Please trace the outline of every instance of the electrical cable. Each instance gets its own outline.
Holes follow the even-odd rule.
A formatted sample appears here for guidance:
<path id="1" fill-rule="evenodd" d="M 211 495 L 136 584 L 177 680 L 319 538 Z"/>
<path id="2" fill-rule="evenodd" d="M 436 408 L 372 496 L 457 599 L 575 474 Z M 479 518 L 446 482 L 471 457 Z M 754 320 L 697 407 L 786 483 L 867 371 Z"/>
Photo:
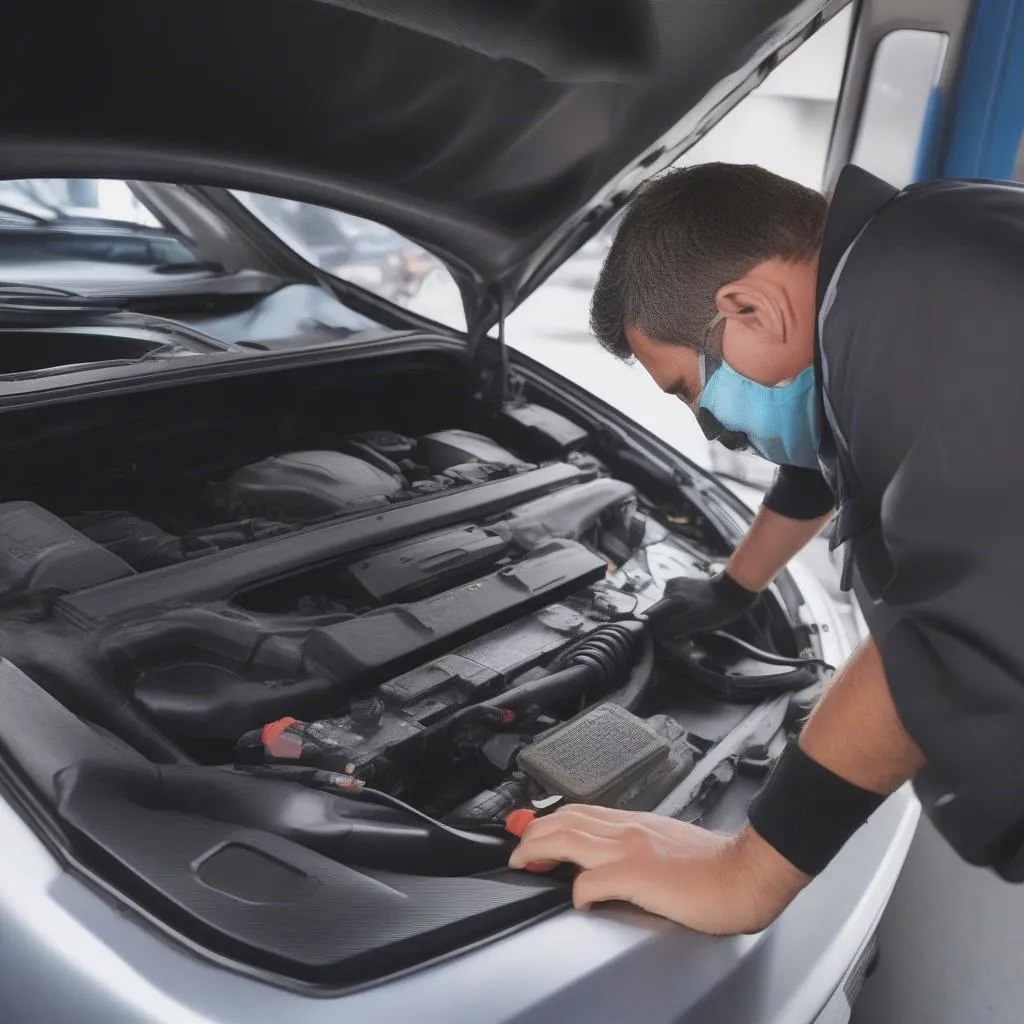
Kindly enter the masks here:
<path id="1" fill-rule="evenodd" d="M 434 818 L 400 799 L 380 790 L 365 786 L 355 785 L 356 779 L 323 769 L 284 765 L 256 765 L 236 764 L 235 769 L 242 772 L 285 781 L 293 781 L 318 790 L 391 808 L 414 817 L 430 827 L 441 831 L 457 839 L 476 841 L 494 837 L 481 836 L 458 829 Z M 337 779 L 351 779 L 353 785 L 338 784 Z"/>
<path id="2" fill-rule="evenodd" d="M 763 650 L 748 642 L 725 631 L 716 630 L 708 633 L 707 635 L 729 642 L 738 647 L 754 659 L 769 664 L 784 666 L 802 667 L 809 666 L 819 667 L 830 672 L 834 672 L 834 666 L 821 659 L 811 658 L 790 657 Z"/>

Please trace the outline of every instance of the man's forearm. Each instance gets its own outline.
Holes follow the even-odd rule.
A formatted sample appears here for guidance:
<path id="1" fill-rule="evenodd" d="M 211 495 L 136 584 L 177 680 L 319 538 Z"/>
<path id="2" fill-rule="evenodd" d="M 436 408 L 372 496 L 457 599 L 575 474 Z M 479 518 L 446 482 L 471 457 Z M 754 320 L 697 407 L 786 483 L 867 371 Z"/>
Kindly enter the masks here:
<path id="1" fill-rule="evenodd" d="M 805 753 L 824 767 L 857 786 L 881 794 L 889 794 L 915 775 L 924 763 L 924 756 L 900 722 L 889 689 L 881 656 L 873 639 L 862 645 L 842 669 L 810 717 L 802 732 L 799 742 Z"/>
<path id="2" fill-rule="evenodd" d="M 829 520 L 832 512 L 809 520 L 792 519 L 762 507 L 748 532 L 730 557 L 726 570 L 729 576 L 747 590 L 759 592 L 765 589 L 788 562 L 812 540 Z"/>
<path id="3" fill-rule="evenodd" d="M 889 795 L 914 776 L 924 764 L 924 757 L 900 722 L 889 691 L 881 658 L 873 639 L 862 645 L 841 671 L 812 714 L 799 737 L 800 748 L 814 761 L 857 787 L 881 795 Z M 811 880 L 761 837 L 749 823 L 735 837 L 727 864 L 746 881 L 753 903 L 769 921 Z"/>

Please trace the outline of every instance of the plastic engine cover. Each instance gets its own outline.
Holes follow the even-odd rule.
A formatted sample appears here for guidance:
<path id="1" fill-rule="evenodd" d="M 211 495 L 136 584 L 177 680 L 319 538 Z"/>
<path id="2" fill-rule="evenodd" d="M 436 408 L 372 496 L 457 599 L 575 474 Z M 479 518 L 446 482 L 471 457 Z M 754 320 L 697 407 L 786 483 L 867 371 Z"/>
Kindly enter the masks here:
<path id="1" fill-rule="evenodd" d="M 465 430 L 451 429 L 424 436 L 420 441 L 419 458 L 427 464 L 433 473 L 440 473 L 453 467 L 468 463 L 479 462 L 526 469 L 529 464 L 520 459 L 485 436 Z"/>
<path id="2" fill-rule="evenodd" d="M 74 591 L 133 575 L 133 570 L 123 560 L 75 530 L 56 516 L 32 502 L 19 501 L 0 504 L 0 592 Z"/>
<path id="3" fill-rule="evenodd" d="M 233 513 L 291 522 L 301 522 L 387 504 L 390 497 L 402 489 L 405 483 L 402 479 L 351 455 L 330 451 L 301 451 L 275 456 L 239 469 L 220 487 L 220 501 Z"/>
<path id="4" fill-rule="evenodd" d="M 574 593 L 604 576 L 607 565 L 585 547 L 572 541 L 552 541 L 514 564 L 458 587 L 412 603 L 397 605 L 311 631 L 306 638 L 305 654 L 310 663 L 320 666 L 340 688 L 358 681 L 374 681 L 408 669 L 456 643 L 485 633 L 538 607 Z"/>
<path id="5" fill-rule="evenodd" d="M 582 446 L 588 439 L 589 435 L 587 431 L 570 420 L 544 407 L 527 402 L 505 404 L 501 411 L 499 421 L 512 437 L 527 445 L 529 450 L 538 450 L 553 457 L 564 457 L 570 452 Z"/>
<path id="6" fill-rule="evenodd" d="M 499 525 L 488 529 L 473 526 L 463 527 L 420 538 L 408 543 L 380 551 L 349 566 L 347 572 L 359 587 L 375 600 L 386 601 L 401 594 L 412 595 L 419 590 L 452 576 L 493 564 L 507 551 L 511 540 L 508 529 Z"/>

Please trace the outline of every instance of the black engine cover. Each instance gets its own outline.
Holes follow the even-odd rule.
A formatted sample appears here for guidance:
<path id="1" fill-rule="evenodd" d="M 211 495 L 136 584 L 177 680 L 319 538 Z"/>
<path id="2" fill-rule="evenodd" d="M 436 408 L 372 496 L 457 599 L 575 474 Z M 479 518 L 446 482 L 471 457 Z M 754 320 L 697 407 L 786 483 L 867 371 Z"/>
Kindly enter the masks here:
<path id="1" fill-rule="evenodd" d="M 578 543 L 556 539 L 535 550 L 515 564 L 483 576 L 476 581 L 413 603 L 397 605 L 309 632 L 304 648 L 307 660 L 323 668 L 341 690 L 357 682 L 366 685 L 406 670 L 474 635 L 478 636 L 534 609 L 576 592 L 604 576 L 607 567 L 603 560 Z"/>
<path id="2" fill-rule="evenodd" d="M 403 479 L 353 456 L 331 451 L 301 451 L 275 456 L 239 469 L 219 488 L 218 501 L 235 515 L 257 516 L 287 522 L 308 522 L 319 518 L 382 505 L 406 485 Z"/>

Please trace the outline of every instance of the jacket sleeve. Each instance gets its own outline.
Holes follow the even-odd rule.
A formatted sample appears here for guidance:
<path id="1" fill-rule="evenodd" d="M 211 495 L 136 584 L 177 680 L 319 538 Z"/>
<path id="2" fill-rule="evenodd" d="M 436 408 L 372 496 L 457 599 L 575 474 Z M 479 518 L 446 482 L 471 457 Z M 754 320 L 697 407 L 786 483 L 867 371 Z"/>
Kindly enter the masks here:
<path id="1" fill-rule="evenodd" d="M 763 501 L 764 507 L 786 517 L 799 520 L 817 518 L 832 510 L 834 503 L 834 498 L 824 478 L 818 470 L 807 469 L 790 465 L 782 465 Z"/>
<path id="2" fill-rule="evenodd" d="M 892 571 L 876 605 L 872 631 L 881 652 L 891 693 L 904 726 L 925 754 L 928 763 L 914 784 L 932 821 L 967 861 L 993 867 L 1007 879 L 1024 880 L 1024 493 L 1024 431 L 1000 398 L 1010 399 L 1008 383 L 987 402 L 963 402 L 935 413 L 923 424 L 882 494 L 880 528 Z"/>

